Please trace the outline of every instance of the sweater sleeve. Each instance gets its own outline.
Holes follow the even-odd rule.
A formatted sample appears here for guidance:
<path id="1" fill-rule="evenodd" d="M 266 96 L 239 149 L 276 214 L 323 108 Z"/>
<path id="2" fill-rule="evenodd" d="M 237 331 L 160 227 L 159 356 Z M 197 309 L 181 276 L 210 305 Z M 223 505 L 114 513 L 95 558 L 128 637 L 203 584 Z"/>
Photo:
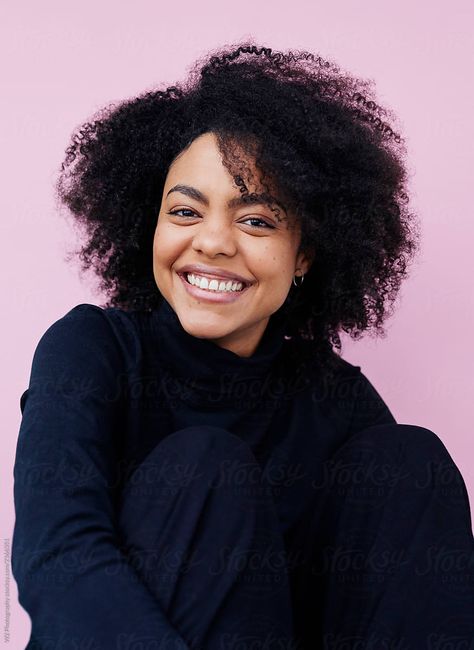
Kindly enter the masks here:
<path id="1" fill-rule="evenodd" d="M 116 438 L 119 434 L 120 411 L 119 384 L 124 368 L 124 356 L 102 308 L 86 303 L 75 307 L 48 328 L 39 341 L 33 357 L 29 385 L 21 397 L 22 418 L 17 443 L 14 470 L 15 520 L 12 547 L 12 571 L 18 587 L 19 601 L 31 618 L 32 628 L 28 648 L 58 647 L 69 649 L 88 646 L 105 650 L 122 647 L 147 646 L 158 642 L 157 647 L 187 650 L 188 646 L 169 622 L 161 606 L 120 551 L 115 525 L 114 494 L 117 478 Z"/>

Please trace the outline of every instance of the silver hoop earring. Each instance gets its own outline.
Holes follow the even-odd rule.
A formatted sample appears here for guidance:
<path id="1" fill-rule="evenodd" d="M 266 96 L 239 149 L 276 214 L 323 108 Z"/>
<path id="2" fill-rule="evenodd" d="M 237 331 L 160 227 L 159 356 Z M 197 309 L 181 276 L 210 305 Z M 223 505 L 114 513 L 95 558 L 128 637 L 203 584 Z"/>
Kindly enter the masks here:
<path id="1" fill-rule="evenodd" d="M 304 274 L 300 275 L 302 276 L 296 276 L 296 274 L 293 278 L 293 284 L 298 287 L 301 286 L 304 280 Z M 297 285 L 297 282 L 295 280 L 296 277 L 300 277 L 301 279 L 301 280 Z"/>

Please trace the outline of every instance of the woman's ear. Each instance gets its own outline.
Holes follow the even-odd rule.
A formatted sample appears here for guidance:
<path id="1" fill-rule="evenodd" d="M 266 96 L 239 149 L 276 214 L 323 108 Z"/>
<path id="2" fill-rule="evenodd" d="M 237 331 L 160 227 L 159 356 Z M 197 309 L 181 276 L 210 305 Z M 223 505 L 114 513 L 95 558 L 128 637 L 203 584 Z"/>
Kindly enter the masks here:
<path id="1" fill-rule="evenodd" d="M 301 270 L 305 275 L 309 271 L 314 261 L 315 255 L 315 251 L 301 251 L 297 257 L 296 264 L 296 268 Z"/>

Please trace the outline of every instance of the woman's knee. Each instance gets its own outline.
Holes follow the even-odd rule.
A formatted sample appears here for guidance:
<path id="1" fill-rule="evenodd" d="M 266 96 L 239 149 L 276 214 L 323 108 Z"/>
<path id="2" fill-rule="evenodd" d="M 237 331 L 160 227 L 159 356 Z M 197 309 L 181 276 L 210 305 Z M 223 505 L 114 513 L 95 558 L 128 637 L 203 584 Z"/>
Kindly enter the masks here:
<path id="1" fill-rule="evenodd" d="M 408 454 L 417 458 L 417 451 L 423 457 L 433 460 L 444 461 L 452 461 L 448 451 L 441 439 L 436 433 L 429 429 L 419 425 L 396 423 L 387 423 L 379 425 L 373 425 L 357 432 L 347 443 L 349 448 L 355 448 L 359 446 L 376 450 L 382 450 L 393 458 L 401 458 Z"/>
<path id="2" fill-rule="evenodd" d="M 136 491 L 138 487 L 145 485 L 149 488 L 167 485 L 186 487 L 199 481 L 211 485 L 222 480 L 222 476 L 241 477 L 244 473 L 247 481 L 260 482 L 261 469 L 249 445 L 236 435 L 221 427 L 194 425 L 177 430 L 163 438 L 134 469 L 126 482 L 125 493 L 133 487 Z"/>
<path id="3" fill-rule="evenodd" d="M 381 484 L 389 486 L 391 490 L 398 490 L 402 485 L 413 494 L 419 494 L 429 498 L 434 494 L 448 507 L 459 506 L 466 508 L 467 494 L 463 477 L 446 447 L 438 435 L 430 429 L 419 425 L 392 423 L 388 424 L 370 426 L 358 432 L 338 450 L 332 460 L 335 466 L 341 471 L 348 470 L 355 481 L 362 474 Z"/>
<path id="4" fill-rule="evenodd" d="M 178 430 L 168 435 L 152 450 L 151 454 L 162 455 L 170 452 L 179 454 L 180 458 L 195 462 L 202 462 L 208 464 L 212 461 L 223 459 L 235 459 L 249 463 L 258 464 L 255 456 L 249 444 L 238 436 L 221 427 L 206 425 L 193 425 Z"/>

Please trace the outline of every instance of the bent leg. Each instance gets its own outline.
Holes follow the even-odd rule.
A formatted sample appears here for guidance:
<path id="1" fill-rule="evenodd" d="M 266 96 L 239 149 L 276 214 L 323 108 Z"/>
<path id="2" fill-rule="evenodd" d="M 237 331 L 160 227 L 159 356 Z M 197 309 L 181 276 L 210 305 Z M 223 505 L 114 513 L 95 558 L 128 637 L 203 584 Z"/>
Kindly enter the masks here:
<path id="1" fill-rule="evenodd" d="M 474 636 L 474 544 L 469 499 L 462 476 L 439 437 L 430 430 L 415 425 L 388 424 L 369 427 L 352 437 L 328 462 L 319 480 L 314 485 L 314 499 L 306 513 L 306 521 L 310 521 L 310 530 L 301 525 L 293 530 L 288 545 L 303 548 L 305 561 L 292 573 L 291 580 L 295 601 L 295 633 L 304 637 L 304 647 L 356 647 L 363 641 L 371 647 L 433 648 L 452 643 L 468 647 Z"/>
<path id="2" fill-rule="evenodd" d="M 251 648 L 268 638 L 279 639 L 280 646 L 288 647 L 292 637 L 292 613 L 284 545 L 272 496 L 262 491 L 261 470 L 249 446 L 237 436 L 217 427 L 194 426 L 182 429 L 168 436 L 157 445 L 130 477 L 124 490 L 119 516 L 119 524 L 125 552 L 142 580 L 159 601 L 172 623 L 191 647 L 212 650 L 230 645 L 241 648 Z"/>

